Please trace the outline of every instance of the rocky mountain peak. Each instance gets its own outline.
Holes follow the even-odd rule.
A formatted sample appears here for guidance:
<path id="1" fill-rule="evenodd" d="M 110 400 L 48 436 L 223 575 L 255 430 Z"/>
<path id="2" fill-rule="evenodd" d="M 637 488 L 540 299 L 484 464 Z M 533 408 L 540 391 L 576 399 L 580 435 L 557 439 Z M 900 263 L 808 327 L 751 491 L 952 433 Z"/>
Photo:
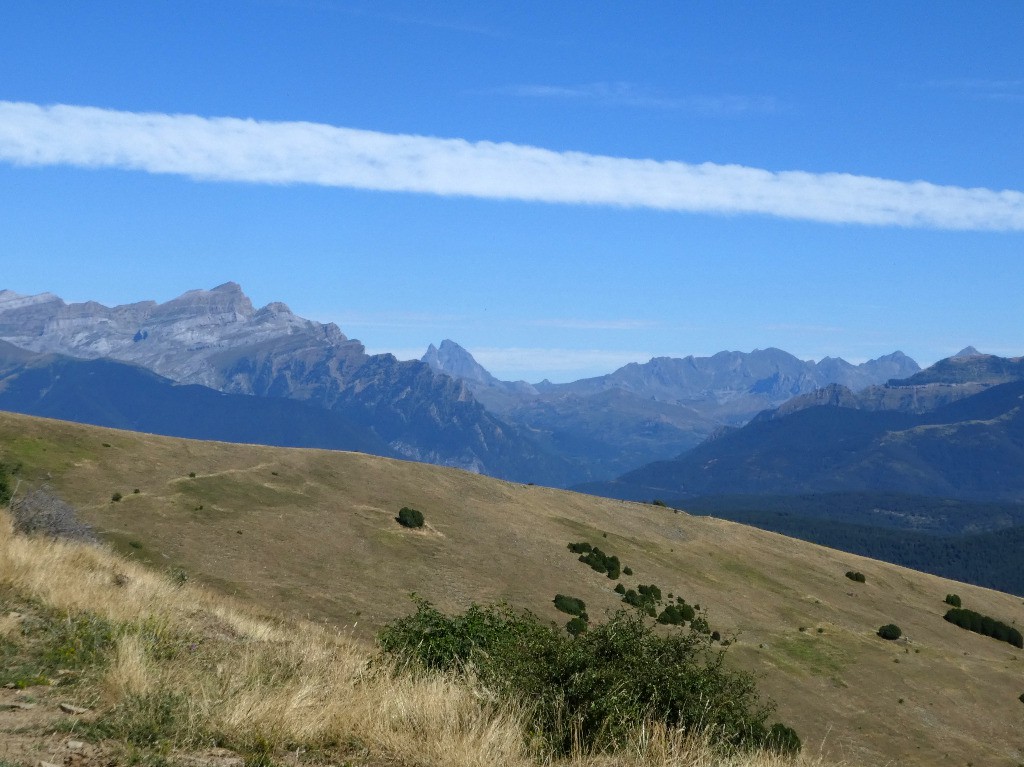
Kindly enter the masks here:
<path id="1" fill-rule="evenodd" d="M 421 361 L 427 364 L 436 372 L 444 373 L 454 378 L 463 380 L 468 382 L 488 385 L 497 384 L 497 380 L 482 366 L 475 359 L 472 354 L 455 342 L 447 338 L 441 342 L 440 347 L 436 347 L 431 343 Z"/>
<path id="2" fill-rule="evenodd" d="M 8 289 L 0 290 L 0 312 L 44 304 L 51 304 L 55 303 L 61 305 L 64 303 L 59 297 L 49 292 L 28 296 L 17 293 Z"/>
<path id="3" fill-rule="evenodd" d="M 197 318 L 204 317 L 215 318 L 215 322 L 220 323 L 230 321 L 244 321 L 252 318 L 255 314 L 255 307 L 236 282 L 228 282 L 209 290 L 198 289 L 188 291 L 180 296 L 157 307 L 154 316 L 163 318 L 182 317 L 187 316 Z"/>
<path id="4" fill-rule="evenodd" d="M 984 356 L 976 348 L 971 345 L 961 350 L 956 354 L 951 357 L 951 359 L 960 359 L 973 357 Z"/>

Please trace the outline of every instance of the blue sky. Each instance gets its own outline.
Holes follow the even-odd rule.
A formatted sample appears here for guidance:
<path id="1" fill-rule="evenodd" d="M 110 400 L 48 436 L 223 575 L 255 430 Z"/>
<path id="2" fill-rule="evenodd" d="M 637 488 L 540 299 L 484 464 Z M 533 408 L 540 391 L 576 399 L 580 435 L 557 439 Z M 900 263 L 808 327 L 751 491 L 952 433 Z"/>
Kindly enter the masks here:
<path id="1" fill-rule="evenodd" d="M 172 297 L 190 289 L 237 280 L 257 305 L 283 300 L 299 315 L 334 322 L 373 351 L 418 357 L 429 343 L 451 337 L 502 378 L 570 380 L 650 358 L 777 346 L 807 359 L 830 355 L 858 361 L 900 349 L 926 365 L 969 344 L 1005 356 L 1024 353 L 1024 150 L 1024 8 L 1018 2 L 822 3 L 424 3 L 263 0 L 130 3 L 0 2 L 0 288 L 115 304 Z"/>

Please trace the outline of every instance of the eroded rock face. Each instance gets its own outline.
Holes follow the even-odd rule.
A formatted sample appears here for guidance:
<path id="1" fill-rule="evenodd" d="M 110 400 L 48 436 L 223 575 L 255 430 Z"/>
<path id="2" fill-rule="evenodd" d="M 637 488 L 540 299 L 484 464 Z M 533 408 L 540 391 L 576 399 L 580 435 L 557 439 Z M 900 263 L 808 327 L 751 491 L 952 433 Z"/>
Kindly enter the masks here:
<path id="1" fill-rule="evenodd" d="M 95 302 L 68 304 L 50 293 L 24 297 L 10 291 L 0 292 L 0 337 L 19 347 L 42 353 L 58 353 L 90 359 L 104 357 L 139 364 L 176 381 L 243 393 L 257 393 L 244 378 L 233 382 L 226 371 L 239 357 L 276 348 L 289 354 L 308 354 L 312 351 L 352 362 L 367 357 L 360 342 L 349 340 L 336 325 L 313 322 L 294 315 L 284 304 L 273 303 L 257 311 L 237 283 L 229 282 L 210 290 L 193 290 L 163 304 L 147 301 L 109 308 Z"/>

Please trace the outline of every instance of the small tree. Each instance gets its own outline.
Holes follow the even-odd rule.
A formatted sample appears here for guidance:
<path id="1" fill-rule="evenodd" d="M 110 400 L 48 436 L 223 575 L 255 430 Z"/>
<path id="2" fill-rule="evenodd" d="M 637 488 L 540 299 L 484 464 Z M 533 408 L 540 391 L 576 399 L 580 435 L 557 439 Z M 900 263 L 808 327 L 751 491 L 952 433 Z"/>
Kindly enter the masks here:
<path id="1" fill-rule="evenodd" d="M 582 616 L 576 616 L 566 623 L 566 629 L 569 634 L 573 636 L 577 636 L 586 632 L 588 628 L 588 623 Z"/>
<path id="2" fill-rule="evenodd" d="M 585 611 L 586 607 L 584 601 L 578 598 L 561 594 L 557 594 L 552 602 L 559 611 L 572 615 L 579 616 Z"/>
<path id="3" fill-rule="evenodd" d="M 402 507 L 396 519 L 403 526 L 409 528 L 421 528 L 424 524 L 424 515 L 419 511 L 409 507 Z"/>
<path id="4" fill-rule="evenodd" d="M 945 603 L 950 605 L 955 608 L 959 608 L 962 607 L 962 602 L 960 597 L 956 594 L 947 594 L 944 600 Z"/>
<path id="5" fill-rule="evenodd" d="M 890 641 L 898 639 L 902 636 L 902 632 L 900 628 L 894 624 L 887 624 L 879 627 L 877 634 L 882 638 Z"/>

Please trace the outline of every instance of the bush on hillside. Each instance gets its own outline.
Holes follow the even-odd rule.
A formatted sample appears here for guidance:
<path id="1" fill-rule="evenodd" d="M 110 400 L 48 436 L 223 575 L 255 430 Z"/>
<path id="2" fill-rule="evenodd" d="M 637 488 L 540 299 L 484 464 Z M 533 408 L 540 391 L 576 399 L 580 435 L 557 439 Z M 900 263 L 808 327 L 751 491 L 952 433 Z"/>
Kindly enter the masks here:
<path id="1" fill-rule="evenodd" d="M 623 601 L 627 604 L 652 617 L 657 615 L 655 604 L 650 598 L 640 594 L 635 589 L 628 589 L 623 595 Z"/>
<path id="2" fill-rule="evenodd" d="M 765 726 L 771 707 L 760 702 L 752 674 L 725 668 L 724 650 L 712 651 L 709 637 L 686 632 L 660 636 L 640 617 L 620 610 L 605 623 L 573 636 L 543 624 L 531 613 L 517 613 L 508 605 L 473 606 L 462 615 L 446 616 L 424 600 L 417 600 L 416 612 L 385 627 L 378 636 L 382 652 L 425 668 L 471 674 L 485 687 L 506 700 L 530 700 L 536 729 L 556 754 L 566 754 L 581 743 L 594 753 L 621 745 L 644 724 L 656 719 L 671 728 L 705 732 L 730 745 L 794 750 L 797 741 L 780 737 L 782 730 Z"/>
<path id="3" fill-rule="evenodd" d="M 591 551 L 580 556 L 579 560 L 598 572 L 606 574 L 608 578 L 615 580 L 619 578 L 621 570 L 621 565 L 617 556 L 610 556 L 605 553 L 598 547 L 594 547 Z"/>
<path id="4" fill-rule="evenodd" d="M 418 528 L 424 526 L 424 517 L 421 511 L 408 507 L 402 507 L 396 519 L 402 526 L 409 528 Z"/>
<path id="5" fill-rule="evenodd" d="M 656 602 L 661 601 L 662 597 L 662 593 L 659 587 L 653 583 L 649 585 L 638 585 L 637 590 L 642 596 L 647 597 Z"/>
<path id="6" fill-rule="evenodd" d="M 560 611 L 571 615 L 578 616 L 585 611 L 586 607 L 583 600 L 573 597 L 561 594 L 557 594 L 553 601 L 556 608 Z"/>
<path id="7" fill-rule="evenodd" d="M 899 639 L 902 634 L 902 630 L 894 624 L 887 624 L 880 627 L 877 633 L 879 637 L 888 640 L 894 640 Z"/>
<path id="8" fill-rule="evenodd" d="M 1019 630 L 1000 621 L 968 609 L 952 608 L 944 616 L 945 620 L 968 630 L 1003 641 L 1007 642 L 1016 647 L 1024 649 L 1024 637 Z"/>
<path id="9" fill-rule="evenodd" d="M 588 629 L 588 621 L 581 616 L 576 616 L 566 623 L 566 631 L 572 636 L 577 636 L 587 631 Z"/>
<path id="10" fill-rule="evenodd" d="M 845 574 L 846 577 L 856 582 L 862 583 L 866 583 L 866 578 L 863 573 L 858 572 L 854 571 L 847 571 Z"/>
<path id="11" fill-rule="evenodd" d="M 690 623 L 690 627 L 692 631 L 709 635 L 711 634 L 711 628 L 706 618 L 702 616 L 696 616 Z"/>
<path id="12" fill-rule="evenodd" d="M 656 619 L 659 624 L 672 625 L 681 625 L 685 623 L 685 618 L 682 610 L 677 605 L 669 605 L 658 615 Z"/>
<path id="13" fill-rule="evenodd" d="M 591 552 L 593 549 L 592 545 L 586 542 L 579 542 L 575 543 L 568 543 L 568 549 L 572 552 L 578 554 L 585 554 Z"/>
<path id="14" fill-rule="evenodd" d="M 621 595 L 626 593 L 626 587 L 621 582 L 616 585 L 614 589 L 615 592 Z"/>
<path id="15" fill-rule="evenodd" d="M 6 505 L 11 499 L 13 490 L 11 486 L 11 476 L 14 472 L 6 463 L 0 463 L 0 505 Z"/>
<path id="16" fill-rule="evenodd" d="M 955 608 L 959 608 L 962 607 L 962 602 L 960 597 L 956 594 L 947 594 L 944 600 L 945 603 L 950 605 Z"/>
<path id="17" fill-rule="evenodd" d="M 773 751 L 784 754 L 794 754 L 799 752 L 802 746 L 801 741 L 795 730 L 781 723 L 774 723 L 768 733 L 765 744 L 766 748 Z"/>

